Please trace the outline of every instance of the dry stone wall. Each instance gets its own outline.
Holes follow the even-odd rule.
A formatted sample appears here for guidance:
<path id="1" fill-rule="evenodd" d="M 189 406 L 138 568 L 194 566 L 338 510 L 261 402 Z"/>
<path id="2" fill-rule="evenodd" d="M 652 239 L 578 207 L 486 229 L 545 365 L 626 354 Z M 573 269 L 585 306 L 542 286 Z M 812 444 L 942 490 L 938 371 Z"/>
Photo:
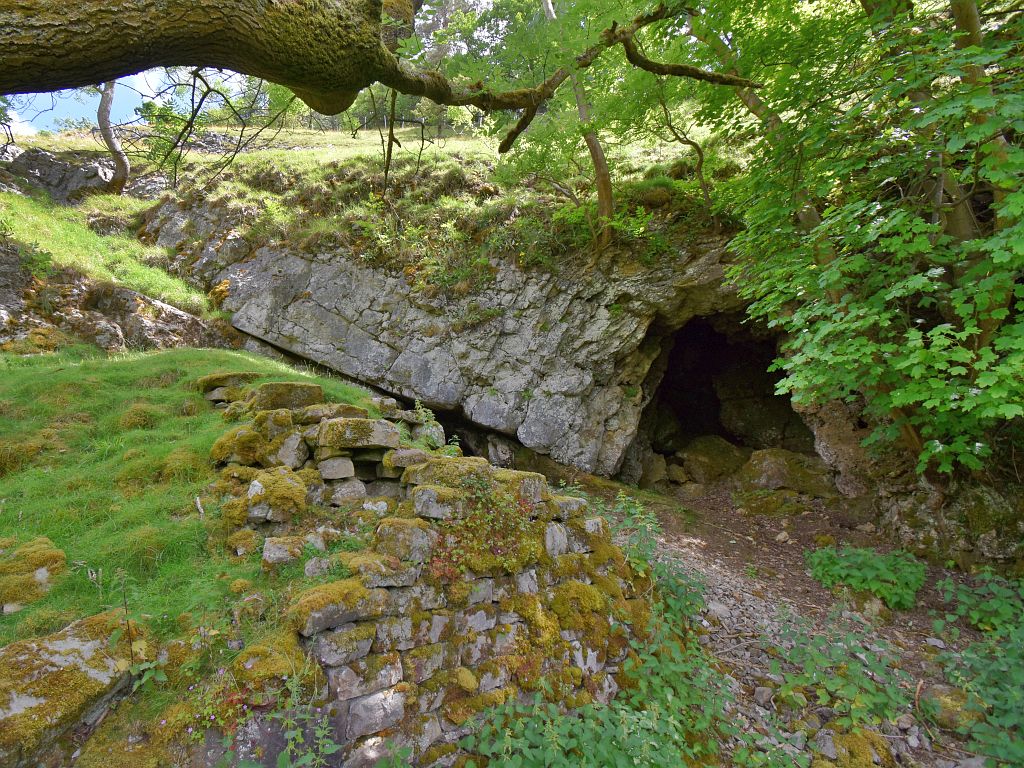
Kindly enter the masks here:
<path id="1" fill-rule="evenodd" d="M 474 717 L 489 706 L 534 694 L 546 679 L 555 698 L 567 708 L 610 699 L 616 693 L 635 628 L 646 628 L 649 585 L 631 571 L 602 517 L 588 516 L 585 500 L 553 493 L 542 475 L 493 467 L 485 459 L 443 455 L 408 445 L 410 437 L 436 436 L 437 427 L 417 411 L 399 411 L 393 400 L 377 400 L 387 418 L 374 419 L 354 406 L 324 403 L 316 385 L 264 384 L 252 391 L 238 374 L 203 380 L 207 396 L 230 414 L 245 411 L 252 420 L 233 428 L 213 447 L 212 456 L 237 494 L 223 509 L 237 529 L 228 540 L 239 555 L 261 549 L 264 568 L 281 568 L 312 548 L 320 552 L 304 561 L 306 576 L 337 574 L 300 594 L 288 606 L 288 625 L 319 670 L 335 742 L 344 746 L 331 765 L 372 766 L 390 745 L 410 748 L 414 765 L 454 765 L 460 756 L 458 741 L 470 732 Z M 283 743 L 273 718 L 256 718 L 240 730 L 238 754 L 273 766 Z M 355 519 L 374 530 L 371 546 L 359 552 L 332 551 L 331 542 Z M 247 647 L 236 660 L 236 675 L 256 679 L 274 647 Z"/>

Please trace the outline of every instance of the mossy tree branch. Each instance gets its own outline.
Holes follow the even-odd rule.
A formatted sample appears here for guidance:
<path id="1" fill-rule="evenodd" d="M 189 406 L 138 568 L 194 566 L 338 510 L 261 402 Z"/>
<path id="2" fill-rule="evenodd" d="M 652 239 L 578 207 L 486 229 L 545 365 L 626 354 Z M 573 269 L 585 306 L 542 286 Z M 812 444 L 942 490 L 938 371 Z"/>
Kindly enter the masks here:
<path id="1" fill-rule="evenodd" d="M 418 71 L 398 59 L 382 42 L 382 0 L 221 0 L 198 4 L 190 0 L 79 0 L 73 4 L 51 0 L 0 0 L 0 93 L 11 94 L 50 91 L 111 81 L 152 67 L 183 66 L 224 68 L 288 86 L 310 107 L 327 115 L 346 110 L 360 90 L 378 81 L 404 94 L 419 95 L 443 105 L 475 106 L 483 110 L 527 110 L 502 147 L 507 150 L 547 99 L 576 71 L 590 67 L 603 52 L 619 44 L 634 52 L 633 35 L 650 24 L 685 13 L 685 9 L 662 5 L 622 26 L 614 24 L 571 64 L 534 87 L 501 91 L 476 84 L 458 85 L 436 71 Z M 665 74 L 748 88 L 757 86 L 747 79 L 680 64 L 661 65 L 641 57 L 638 66 Z"/>

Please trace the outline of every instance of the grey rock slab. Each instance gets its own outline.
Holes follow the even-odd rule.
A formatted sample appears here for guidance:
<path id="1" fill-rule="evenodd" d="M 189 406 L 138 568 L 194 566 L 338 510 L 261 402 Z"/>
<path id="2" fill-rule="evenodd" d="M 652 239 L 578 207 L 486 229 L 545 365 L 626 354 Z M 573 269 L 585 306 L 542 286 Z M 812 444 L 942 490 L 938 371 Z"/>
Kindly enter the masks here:
<path id="1" fill-rule="evenodd" d="M 352 460 L 348 457 L 336 457 L 320 461 L 316 466 L 324 480 L 339 480 L 353 477 L 355 473 L 355 469 Z"/>
<path id="2" fill-rule="evenodd" d="M 342 666 L 328 668 L 327 673 L 330 694 L 333 699 L 343 701 L 370 694 L 392 687 L 401 682 L 403 674 L 400 656 L 396 652 L 387 654 L 367 656 Z"/>
<path id="3" fill-rule="evenodd" d="M 352 739 L 369 734 L 378 732 L 394 725 L 401 721 L 405 713 L 405 695 L 395 689 L 391 688 L 350 701 L 347 738 Z"/>

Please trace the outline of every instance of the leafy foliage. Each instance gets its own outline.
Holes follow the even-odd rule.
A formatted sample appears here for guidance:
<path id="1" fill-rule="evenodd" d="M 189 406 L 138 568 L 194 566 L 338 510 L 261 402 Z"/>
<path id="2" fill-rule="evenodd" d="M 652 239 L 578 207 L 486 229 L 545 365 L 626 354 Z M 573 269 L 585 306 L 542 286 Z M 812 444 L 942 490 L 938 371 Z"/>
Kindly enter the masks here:
<path id="1" fill-rule="evenodd" d="M 784 681 L 777 694 L 782 698 L 802 702 L 806 701 L 805 690 L 815 697 L 816 704 L 833 708 L 838 715 L 836 722 L 840 727 L 851 728 L 893 720 L 909 706 L 909 677 L 896 666 L 896 658 L 886 643 L 864 628 L 851 622 L 832 617 L 824 629 L 813 628 L 806 621 L 794 620 L 785 624 L 780 638 L 782 647 L 776 650 L 778 657 L 771 665 L 773 674 L 781 675 Z"/>
<path id="2" fill-rule="evenodd" d="M 813 577 L 829 589 L 840 584 L 859 591 L 867 591 L 881 599 L 892 609 L 909 609 L 913 607 L 917 591 L 924 585 L 926 567 L 909 553 L 897 551 L 883 555 L 871 549 L 847 547 L 840 548 L 826 547 L 806 552 L 805 557 Z"/>
<path id="3" fill-rule="evenodd" d="M 970 644 L 960 653 L 947 652 L 940 656 L 947 678 L 964 691 L 967 716 L 961 718 L 960 733 L 968 738 L 972 750 L 1012 765 L 1020 764 L 1024 759 L 1024 581 L 1011 581 L 983 571 L 971 584 L 958 584 L 948 580 L 938 584 L 946 600 L 953 603 L 943 618 L 936 621 L 936 632 L 948 628 L 954 636 L 959 634 L 953 622 L 964 619 L 984 633 L 982 639 Z"/>
<path id="4" fill-rule="evenodd" d="M 898 16 L 870 19 L 852 5 L 819 11 L 795 7 L 785 13 L 774 7 L 760 30 L 740 16 L 753 10 L 738 2 L 721 24 L 740 26 L 738 45 L 751 62 L 763 52 L 790 60 L 759 94 L 772 115 L 788 117 L 775 125 L 768 116 L 757 150 L 765 159 L 747 178 L 746 229 L 733 242 L 745 258 L 731 273 L 752 303 L 752 316 L 785 333 L 782 387 L 801 402 L 865 398 L 866 410 L 875 423 L 874 442 L 900 442 L 918 456 L 918 470 L 978 469 L 992 452 L 995 426 L 1024 415 L 1024 385 L 1018 373 L 1024 361 L 1024 288 L 1018 279 L 1024 266 L 1024 190 L 1024 148 L 1003 134 L 1020 131 L 1024 93 L 1009 64 L 1015 47 L 1000 35 L 988 35 L 983 46 L 962 46 L 948 22 L 932 14 L 924 24 Z M 722 104 L 707 104 L 708 116 Z"/>

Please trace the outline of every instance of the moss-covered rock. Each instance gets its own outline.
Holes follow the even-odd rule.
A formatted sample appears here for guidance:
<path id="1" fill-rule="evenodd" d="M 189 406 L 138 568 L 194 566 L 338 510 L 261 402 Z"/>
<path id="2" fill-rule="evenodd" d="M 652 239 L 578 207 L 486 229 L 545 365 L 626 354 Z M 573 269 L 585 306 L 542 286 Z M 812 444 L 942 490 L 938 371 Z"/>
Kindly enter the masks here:
<path id="1" fill-rule="evenodd" d="M 262 690 L 268 687 L 278 687 L 283 681 L 309 671 L 312 667 L 308 664 L 306 654 L 299 642 L 299 638 L 296 632 L 290 629 L 283 629 L 247 647 L 237 656 L 232 664 L 232 669 L 236 679 L 256 690 Z"/>
<path id="2" fill-rule="evenodd" d="M 743 466 L 749 455 L 749 451 L 734 445 L 718 435 L 707 435 L 693 439 L 678 455 L 683 463 L 684 470 L 687 476 L 698 483 L 710 483 L 733 474 Z"/>
<path id="3" fill-rule="evenodd" d="M 833 735 L 836 758 L 832 760 L 817 756 L 812 763 L 812 768 L 893 768 L 897 765 L 883 735 L 872 731 L 863 730 L 855 732 Z"/>
<path id="4" fill-rule="evenodd" d="M 252 393 L 248 402 L 249 409 L 254 412 L 258 411 L 282 409 L 299 409 L 324 402 L 322 387 L 317 384 L 298 382 L 271 382 L 259 385 Z"/>
<path id="5" fill-rule="evenodd" d="M 211 460 L 218 464 L 226 464 L 233 463 L 248 466 L 256 466 L 260 464 L 266 452 L 268 445 L 266 440 L 260 432 L 251 425 L 241 425 L 230 430 L 219 438 L 212 447 L 210 453 Z"/>
<path id="6" fill-rule="evenodd" d="M 793 452 L 778 448 L 771 448 L 753 452 L 747 462 L 737 474 L 736 479 L 742 491 L 788 489 L 811 496 L 822 498 L 830 498 L 837 495 L 828 467 L 820 458 Z"/>
<path id="7" fill-rule="evenodd" d="M 223 373 L 216 373 L 201 377 L 195 381 L 195 388 L 199 391 L 205 394 L 221 387 L 236 387 L 250 382 L 264 375 L 257 372 L 225 372 Z"/>
<path id="8" fill-rule="evenodd" d="M 16 642 L 0 649 L 0 765 L 18 768 L 36 763 L 31 759 L 42 749 L 59 754 L 63 736 L 86 718 L 95 718 L 102 712 L 105 704 L 128 683 L 131 660 L 144 661 L 148 657 L 147 638 L 141 628 L 134 624 L 128 629 L 121 613 L 109 612 L 75 622 L 56 634 L 40 639 Z"/>
<path id="9" fill-rule="evenodd" d="M 322 447 L 341 449 L 368 448 L 398 448 L 401 437 L 398 428 L 390 422 L 383 420 L 351 418 L 336 418 L 321 422 L 317 438 L 318 445 Z"/>
<path id="10" fill-rule="evenodd" d="M 376 618 L 385 614 L 390 609 L 390 601 L 387 591 L 383 589 L 368 589 L 357 579 L 346 579 L 318 586 L 301 594 L 292 605 L 289 611 L 290 620 L 303 636 L 309 637 L 322 631 L 356 621 Z"/>
<path id="11" fill-rule="evenodd" d="M 412 485 L 434 485 L 458 488 L 466 481 L 478 477 L 487 478 L 491 476 L 492 468 L 485 458 L 477 457 L 451 458 L 442 457 L 435 457 L 424 463 L 408 467 L 403 474 L 402 482 Z"/>
<path id="12" fill-rule="evenodd" d="M 293 417 L 296 424 L 303 425 L 311 425 L 318 424 L 325 419 L 348 418 L 366 419 L 369 414 L 365 408 L 345 403 L 319 403 L 304 407 L 294 412 Z"/>
<path id="13" fill-rule="evenodd" d="M 259 472 L 250 484 L 246 495 L 248 520 L 255 523 L 266 522 L 289 522 L 293 516 L 304 511 L 306 507 L 307 489 L 301 478 L 288 467 L 276 467 L 271 469 Z"/>
<path id="14" fill-rule="evenodd" d="M 801 514 L 809 509 L 810 505 L 804 497 L 796 491 L 790 489 L 768 490 L 756 489 L 745 491 L 737 491 L 732 494 L 732 499 L 740 511 L 749 515 L 775 517 L 781 517 Z"/>
<path id="15" fill-rule="evenodd" d="M 419 518 L 385 518 L 379 524 L 376 533 L 374 547 L 378 552 L 395 558 L 399 560 L 420 563 L 428 561 L 439 538 L 438 533 L 432 529 L 426 521 Z"/>

